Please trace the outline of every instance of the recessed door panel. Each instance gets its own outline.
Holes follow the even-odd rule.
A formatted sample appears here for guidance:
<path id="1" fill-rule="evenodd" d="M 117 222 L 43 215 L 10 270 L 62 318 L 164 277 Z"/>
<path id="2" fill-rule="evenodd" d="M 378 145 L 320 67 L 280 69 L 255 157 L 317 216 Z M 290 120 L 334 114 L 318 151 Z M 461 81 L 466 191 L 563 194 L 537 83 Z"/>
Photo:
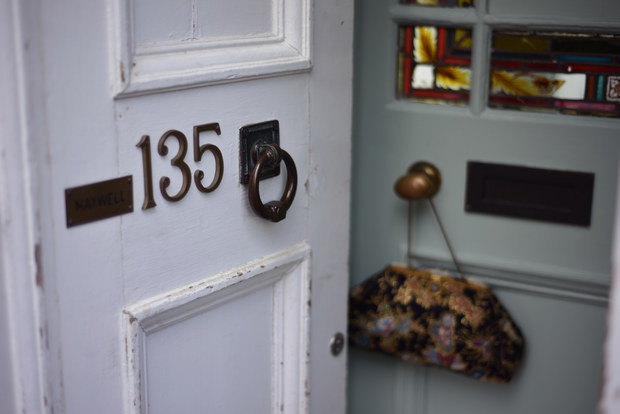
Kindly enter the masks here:
<path id="1" fill-rule="evenodd" d="M 181 322 L 145 335 L 148 412 L 154 414 L 176 412 L 190 413 L 207 412 L 270 412 L 271 406 L 272 336 L 272 287 L 266 287 L 215 307 Z"/>
<path id="2" fill-rule="evenodd" d="M 309 348 L 309 302 L 308 245 L 301 244 L 285 250 L 136 303 L 124 309 L 123 328 L 125 335 L 124 357 L 125 365 L 125 399 L 127 413 L 166 413 L 176 410 L 189 413 L 210 412 L 274 412 L 284 409 L 291 412 L 304 411 L 308 405 L 308 374 L 306 359 Z"/>

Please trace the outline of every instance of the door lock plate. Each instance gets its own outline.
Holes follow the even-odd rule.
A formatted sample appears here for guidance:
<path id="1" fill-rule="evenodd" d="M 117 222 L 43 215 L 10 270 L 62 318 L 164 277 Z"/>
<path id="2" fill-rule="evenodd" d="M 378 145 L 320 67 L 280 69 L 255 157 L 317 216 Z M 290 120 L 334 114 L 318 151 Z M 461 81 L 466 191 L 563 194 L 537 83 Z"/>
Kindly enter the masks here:
<path id="1" fill-rule="evenodd" d="M 272 120 L 261 123 L 243 126 L 240 130 L 240 182 L 243 184 L 248 184 L 249 178 L 261 151 L 261 145 L 270 144 L 274 144 L 279 145 L 279 120 Z M 265 166 L 261 170 L 259 180 L 274 177 L 280 175 L 280 162 Z"/>

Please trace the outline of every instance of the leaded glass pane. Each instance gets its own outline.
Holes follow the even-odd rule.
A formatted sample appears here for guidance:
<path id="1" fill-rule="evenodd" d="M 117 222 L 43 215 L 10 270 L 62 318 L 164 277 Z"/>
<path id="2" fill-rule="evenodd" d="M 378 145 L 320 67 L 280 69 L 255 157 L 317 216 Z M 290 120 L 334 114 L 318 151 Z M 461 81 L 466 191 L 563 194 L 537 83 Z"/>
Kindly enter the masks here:
<path id="1" fill-rule="evenodd" d="M 474 7 L 474 0 L 400 0 L 400 4 L 414 4 L 427 6 L 444 7 Z"/>
<path id="2" fill-rule="evenodd" d="M 472 33 L 470 29 L 427 26 L 402 26 L 399 31 L 398 90 L 398 97 L 431 103 L 467 104 L 469 97 L 471 71 L 470 69 L 471 59 Z"/>
<path id="3" fill-rule="evenodd" d="M 489 102 L 490 107 L 601 116 L 620 116 L 620 35 L 583 33 L 506 31 L 495 31 L 493 35 L 491 61 L 491 80 Z"/>

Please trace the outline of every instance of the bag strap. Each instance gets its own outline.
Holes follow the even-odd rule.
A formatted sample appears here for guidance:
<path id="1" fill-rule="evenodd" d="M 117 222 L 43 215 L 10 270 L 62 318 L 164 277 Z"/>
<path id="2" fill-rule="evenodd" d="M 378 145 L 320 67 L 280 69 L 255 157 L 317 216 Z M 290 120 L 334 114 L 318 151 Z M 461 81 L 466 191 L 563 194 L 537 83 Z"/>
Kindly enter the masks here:
<path id="1" fill-rule="evenodd" d="M 431 209 L 436 220 L 438 224 L 443 237 L 446 244 L 450 253 L 452 260 L 461 279 L 465 279 L 464 274 L 455 254 L 444 227 L 437 211 L 435 207 L 434 203 L 430 197 L 426 197 L 427 200 L 430 205 Z M 409 223 L 409 227 L 412 225 Z"/>

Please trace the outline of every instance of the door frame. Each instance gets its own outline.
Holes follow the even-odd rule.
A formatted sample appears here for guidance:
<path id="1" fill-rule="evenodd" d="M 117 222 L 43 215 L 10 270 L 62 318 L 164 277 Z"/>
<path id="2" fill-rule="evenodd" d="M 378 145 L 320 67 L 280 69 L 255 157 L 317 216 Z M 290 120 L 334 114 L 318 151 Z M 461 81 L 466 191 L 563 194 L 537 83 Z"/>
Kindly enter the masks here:
<path id="1" fill-rule="evenodd" d="M 41 200 L 45 199 L 45 182 L 40 171 L 45 141 L 44 129 L 39 121 L 43 119 L 41 104 L 29 94 L 34 90 L 43 86 L 37 73 L 41 63 L 41 56 L 35 52 L 39 31 L 33 10 L 35 6 L 28 2 L 7 0 L 0 3 L 0 75 L 5 93 L 0 97 L 0 125 L 3 130 L 3 138 L 0 142 L 0 151 L 3 155 L 0 164 L 0 218 L 2 222 L 0 236 L 1 255 L 0 292 L 2 303 L 0 310 L 0 336 L 7 340 L 0 342 L 0 361 L 8 363 L 0 375 L 2 411 L 11 412 L 43 412 L 50 401 L 49 374 L 49 350 L 46 345 L 47 339 L 47 316 L 44 311 L 46 301 L 51 299 L 45 292 L 46 286 L 42 268 L 41 234 L 38 213 L 41 209 Z"/>

